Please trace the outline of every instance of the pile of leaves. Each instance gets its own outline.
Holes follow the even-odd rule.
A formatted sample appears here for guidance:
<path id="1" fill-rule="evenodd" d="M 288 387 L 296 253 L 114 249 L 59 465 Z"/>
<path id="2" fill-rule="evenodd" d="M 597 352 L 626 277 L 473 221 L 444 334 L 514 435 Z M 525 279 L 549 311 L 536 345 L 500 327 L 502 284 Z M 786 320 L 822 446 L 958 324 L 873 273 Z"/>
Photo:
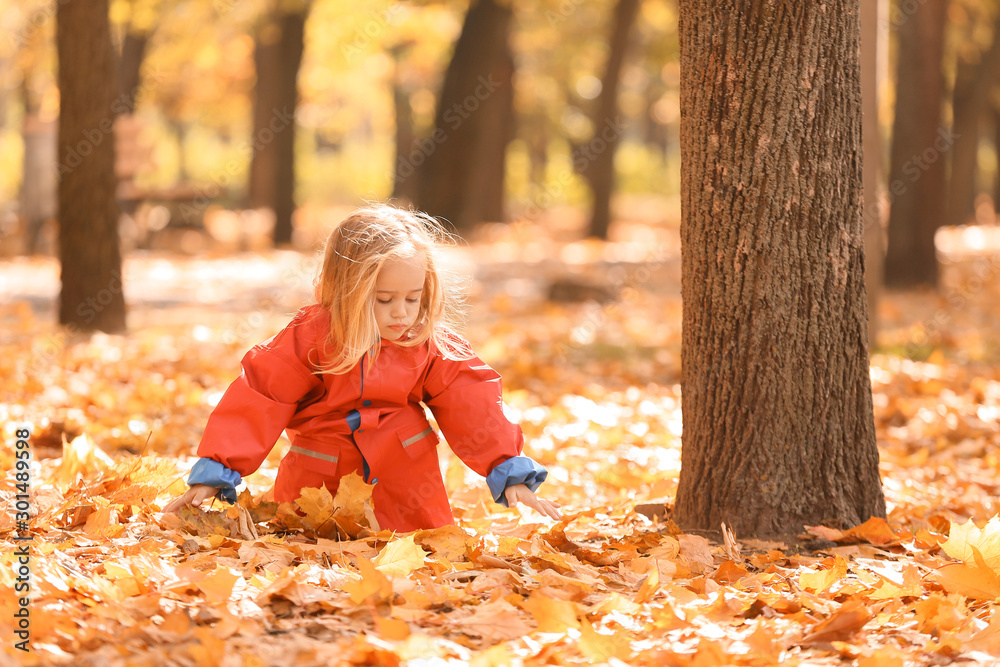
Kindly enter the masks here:
<path id="1" fill-rule="evenodd" d="M 541 493 L 563 504 L 562 522 L 492 503 L 482 481 L 441 446 L 443 467 L 458 525 L 400 535 L 381 529 L 373 517 L 370 487 L 353 477 L 336 491 L 310 490 L 294 504 L 276 505 L 266 495 L 286 443 L 282 441 L 234 506 L 218 504 L 169 516 L 160 509 L 181 492 L 204 421 L 250 344 L 270 336 L 296 307 L 264 292 L 252 307 L 204 307 L 198 318 L 158 316 L 138 299 L 132 314 L 146 320 L 128 336 L 66 336 L 23 303 L 2 309 L 0 416 L 5 443 L 14 443 L 16 425 L 32 430 L 30 653 L 18 652 L 12 623 L 0 623 L 0 665 L 200 666 L 373 664 L 852 665 L 885 667 L 996 661 L 1000 653 L 1000 522 L 995 494 L 1000 486 L 1000 359 L 989 354 L 997 287 L 985 280 L 953 310 L 948 297 L 976 274 L 974 257 L 948 263 L 942 295 L 888 294 L 883 307 L 885 348 L 873 356 L 872 380 L 889 518 L 853 527 L 810 527 L 797 544 L 763 543 L 724 531 L 722 539 L 682 532 L 669 518 L 680 462 L 679 316 L 676 262 L 627 257 L 624 249 L 584 244 L 558 254 L 562 264 L 537 263 L 534 285 L 503 284 L 503 247 L 477 252 L 495 258 L 471 296 L 475 317 L 467 331 L 481 355 L 504 374 L 507 400 L 524 427 L 528 452 L 551 470 Z M 20 604 L 14 591 L 20 531 L 12 510 L 0 514 L 0 615 L 11 619 Z M 598 283 L 618 285 L 614 302 L 552 301 L 543 286 L 578 269 Z M 127 267 L 126 286 L 155 281 L 157 266 L 135 260 Z M 18 488 L 12 474 L 0 482 L 0 499 L 12 509 Z M 216 259 L 220 282 L 250 259 Z M 14 446 L 0 448 L 0 468 L 14 470 Z M 52 273 L 51 266 L 18 265 L 2 271 Z M 272 256 L 276 273 L 295 258 Z"/>

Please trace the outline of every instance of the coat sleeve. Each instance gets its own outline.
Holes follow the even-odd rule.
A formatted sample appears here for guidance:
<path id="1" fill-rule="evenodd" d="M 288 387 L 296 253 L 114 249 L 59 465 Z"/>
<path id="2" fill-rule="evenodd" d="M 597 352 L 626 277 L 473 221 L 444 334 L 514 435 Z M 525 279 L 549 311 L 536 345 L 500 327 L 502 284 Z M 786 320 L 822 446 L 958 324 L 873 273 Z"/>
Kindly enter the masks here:
<path id="1" fill-rule="evenodd" d="M 524 440 L 520 426 L 508 417 L 502 398 L 501 376 L 477 357 L 462 361 L 450 360 L 434 352 L 432 347 L 432 359 L 424 382 L 424 402 L 430 408 L 450 447 L 472 470 L 485 477 L 507 461 L 520 456 Z M 508 475 L 503 474 L 491 487 L 498 486 L 501 495 Z M 497 471 L 503 473 L 510 464 Z"/>
<path id="2" fill-rule="evenodd" d="M 298 402 L 322 382 L 310 369 L 309 356 L 316 344 L 315 328 L 310 321 L 316 312 L 303 308 L 288 326 L 271 339 L 253 347 L 242 359 L 242 373 L 228 388 L 209 418 L 198 451 L 199 456 L 217 461 L 227 468 L 245 476 L 257 470 L 270 451 L 298 408 Z"/>

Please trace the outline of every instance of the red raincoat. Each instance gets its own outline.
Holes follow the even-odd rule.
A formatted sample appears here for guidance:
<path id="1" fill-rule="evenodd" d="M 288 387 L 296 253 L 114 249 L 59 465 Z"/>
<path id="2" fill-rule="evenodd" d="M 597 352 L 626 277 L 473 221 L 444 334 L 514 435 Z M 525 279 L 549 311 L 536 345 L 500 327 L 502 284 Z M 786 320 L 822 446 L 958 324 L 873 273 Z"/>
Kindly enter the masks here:
<path id="1" fill-rule="evenodd" d="M 293 501 L 305 487 L 325 486 L 334 494 L 342 476 L 351 472 L 362 474 L 367 461 L 376 515 L 382 527 L 402 531 L 436 527 L 454 522 L 437 457 L 438 436 L 428 422 L 421 401 L 429 407 L 453 451 L 473 470 L 484 477 L 501 462 L 520 454 L 524 443 L 521 428 L 504 414 L 500 375 L 478 358 L 458 362 L 444 358 L 431 342 L 415 347 L 404 347 L 383 339 L 376 363 L 371 367 L 367 356 L 345 375 L 315 373 L 328 359 L 321 353 L 329 334 L 329 315 L 319 304 L 301 309 L 288 326 L 271 339 L 252 348 L 242 360 L 242 375 L 230 385 L 209 419 L 197 454 L 215 460 L 245 476 L 257 470 L 285 429 L 292 446 L 279 465 L 274 492 L 276 501 Z M 360 413 L 360 426 L 353 434 L 345 418 L 354 409 Z"/>

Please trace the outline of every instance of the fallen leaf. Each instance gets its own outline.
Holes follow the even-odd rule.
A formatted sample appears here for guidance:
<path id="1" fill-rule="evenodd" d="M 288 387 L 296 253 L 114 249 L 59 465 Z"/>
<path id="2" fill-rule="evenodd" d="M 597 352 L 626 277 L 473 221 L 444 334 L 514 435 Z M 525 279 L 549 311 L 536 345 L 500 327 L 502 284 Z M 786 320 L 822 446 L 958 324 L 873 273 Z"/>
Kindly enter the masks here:
<path id="1" fill-rule="evenodd" d="M 426 554 L 421 547 L 415 544 L 413 534 L 389 542 L 378 555 L 373 562 L 375 568 L 384 574 L 391 576 L 405 576 L 424 565 Z"/>

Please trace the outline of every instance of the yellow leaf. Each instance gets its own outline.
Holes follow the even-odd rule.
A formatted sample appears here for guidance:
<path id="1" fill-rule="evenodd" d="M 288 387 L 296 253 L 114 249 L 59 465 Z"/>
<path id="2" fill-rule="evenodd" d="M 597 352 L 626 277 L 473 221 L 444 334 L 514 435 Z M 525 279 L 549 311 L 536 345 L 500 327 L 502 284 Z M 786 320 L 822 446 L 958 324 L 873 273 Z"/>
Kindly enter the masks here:
<path id="1" fill-rule="evenodd" d="M 333 514 L 334 506 L 334 500 L 326 486 L 318 488 L 312 487 L 303 489 L 300 497 L 295 500 L 295 505 L 305 514 L 304 521 L 309 527 L 315 530 L 330 520 Z"/>
<path id="2" fill-rule="evenodd" d="M 196 583 L 196 585 L 205 595 L 205 600 L 212 604 L 220 604 L 229 600 L 235 583 L 241 576 L 229 568 L 220 566 L 215 571 Z"/>
<path id="3" fill-rule="evenodd" d="M 986 524 L 983 529 L 979 529 L 971 519 L 964 524 L 951 524 L 948 540 L 940 545 L 946 554 L 967 564 L 974 563 L 973 549 L 978 550 L 986 565 L 996 573 L 1000 573 L 1000 516 L 995 515 Z"/>
<path id="4" fill-rule="evenodd" d="M 839 581 L 846 575 L 848 569 L 846 560 L 838 555 L 834 558 L 834 562 L 830 568 L 816 572 L 801 572 L 799 578 L 799 584 L 801 588 L 815 592 L 821 592 L 826 590 Z"/>
<path id="5" fill-rule="evenodd" d="M 622 630 L 609 635 L 596 632 L 588 620 L 584 619 L 581 625 L 581 635 L 578 645 L 581 652 L 593 663 L 605 663 L 612 657 L 626 661 L 630 659 L 632 654 L 627 636 Z"/>
<path id="6" fill-rule="evenodd" d="M 536 591 L 527 599 L 522 602 L 522 606 L 534 617 L 538 624 L 539 632 L 565 633 L 567 629 L 579 629 L 580 625 L 578 620 L 577 605 L 573 602 L 557 600 L 540 593 Z"/>
<path id="7" fill-rule="evenodd" d="M 388 578 L 376 569 L 372 562 L 362 556 L 357 556 L 357 565 L 362 577 L 360 581 L 350 581 L 343 584 L 344 590 L 348 592 L 353 603 L 358 604 L 373 596 L 380 600 L 388 599 L 392 594 L 392 585 Z"/>
<path id="8" fill-rule="evenodd" d="M 421 547 L 415 544 L 413 534 L 406 537 L 392 541 L 380 552 L 373 562 L 376 569 L 384 574 L 391 576 L 406 576 L 411 572 L 423 566 L 426 554 Z"/>

